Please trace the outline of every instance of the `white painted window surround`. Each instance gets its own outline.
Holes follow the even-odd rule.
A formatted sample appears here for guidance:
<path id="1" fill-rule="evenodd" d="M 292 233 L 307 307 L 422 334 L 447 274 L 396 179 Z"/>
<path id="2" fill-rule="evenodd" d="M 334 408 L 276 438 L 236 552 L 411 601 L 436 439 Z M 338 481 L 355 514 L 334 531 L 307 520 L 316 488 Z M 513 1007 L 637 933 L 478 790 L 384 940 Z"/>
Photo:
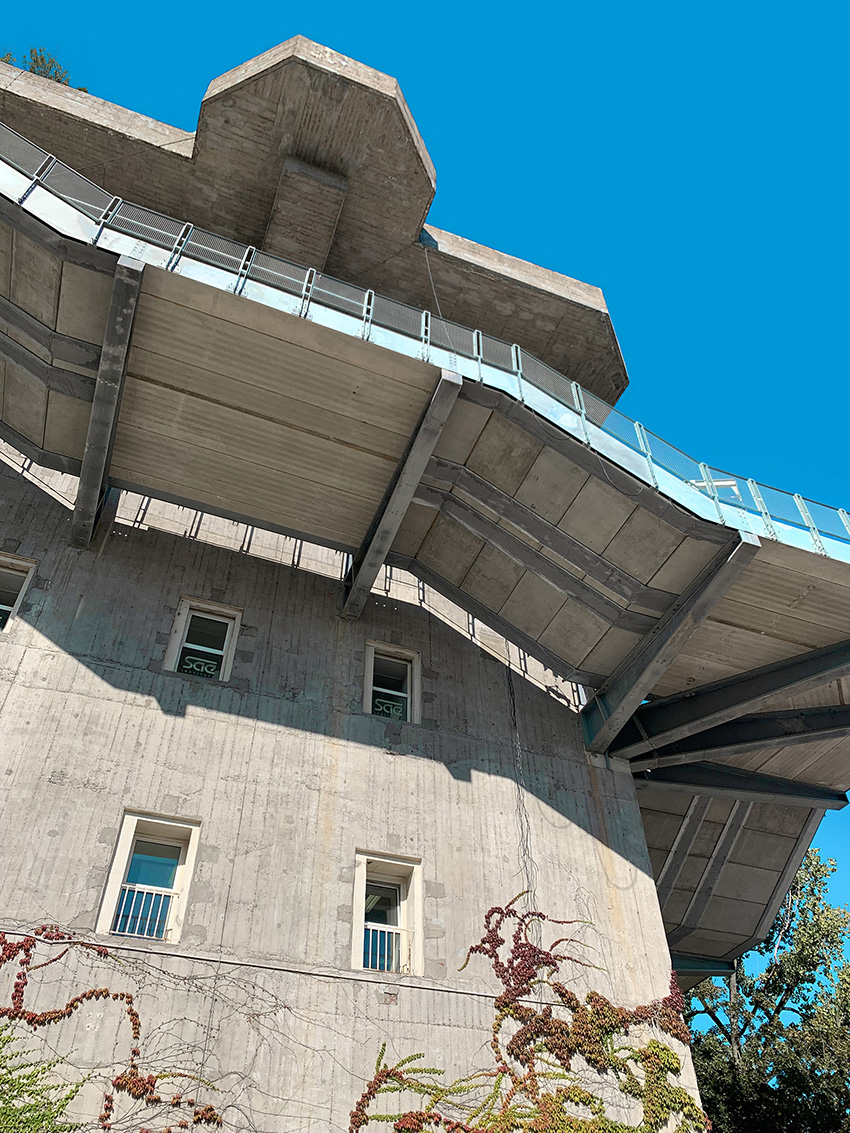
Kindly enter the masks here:
<path id="1" fill-rule="evenodd" d="M 96 927 L 96 933 L 131 939 L 143 938 L 173 944 L 179 940 L 185 918 L 188 893 L 198 848 L 200 822 L 154 815 L 142 812 L 125 812 L 103 896 Z M 154 860 L 153 871 L 157 869 L 156 857 L 163 859 L 160 870 L 167 868 L 164 864 L 170 859 L 172 867 L 166 876 L 140 875 L 139 866 Z"/>
<path id="2" fill-rule="evenodd" d="M 20 608 L 26 589 L 35 573 L 37 561 L 0 552 L 0 633 L 9 626 Z"/>
<path id="3" fill-rule="evenodd" d="M 421 654 L 416 651 L 376 641 L 366 641 L 363 712 L 384 718 L 415 723 L 421 723 Z"/>
<path id="4" fill-rule="evenodd" d="M 226 682 L 230 677 L 242 615 L 241 610 L 215 602 L 189 597 L 181 597 L 163 663 L 163 669 L 209 679 Z"/>
<path id="5" fill-rule="evenodd" d="M 355 856 L 355 870 L 351 967 L 354 969 L 422 976 L 424 969 L 424 946 L 421 860 L 357 850 Z"/>

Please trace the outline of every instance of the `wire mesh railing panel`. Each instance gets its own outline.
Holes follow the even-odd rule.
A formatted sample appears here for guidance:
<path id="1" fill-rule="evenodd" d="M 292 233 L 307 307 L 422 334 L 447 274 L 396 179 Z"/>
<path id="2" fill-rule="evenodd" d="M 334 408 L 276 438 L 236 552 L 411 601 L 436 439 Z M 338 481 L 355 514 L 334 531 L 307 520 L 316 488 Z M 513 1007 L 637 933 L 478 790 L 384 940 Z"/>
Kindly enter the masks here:
<path id="1" fill-rule="evenodd" d="M 182 222 L 137 205 L 124 201 L 109 221 L 109 227 L 117 231 L 162 248 L 171 249 L 185 226 Z"/>
<path id="2" fill-rule="evenodd" d="M 431 316 L 430 325 L 430 340 L 435 345 L 459 355 L 469 358 L 476 358 L 475 339 L 474 331 L 455 323 Z"/>
<path id="3" fill-rule="evenodd" d="M 235 274 L 239 272 L 246 250 L 244 245 L 201 229 L 194 228 L 184 246 L 183 255 L 206 264 L 217 267 Z"/>
<path id="4" fill-rule="evenodd" d="M 786 492 L 759 484 L 760 491 L 766 507 L 771 516 L 782 522 L 805 529 L 807 525 L 792 495 Z"/>
<path id="5" fill-rule="evenodd" d="M 696 487 L 701 475 L 699 463 L 677 448 L 667 442 L 656 434 L 647 431 L 647 438 L 652 455 L 653 462 L 665 469 L 677 478 Z"/>
<path id="6" fill-rule="evenodd" d="M 711 484 L 703 484 L 704 476 L 700 475 L 700 482 L 694 486 L 705 488 L 722 503 L 751 510 L 757 510 L 745 479 L 715 468 L 708 468 L 708 472 L 711 479 Z"/>
<path id="7" fill-rule="evenodd" d="M 483 361 L 500 369 L 510 372 L 515 372 L 513 352 L 511 345 L 482 333 L 481 338 L 481 356 Z"/>
<path id="8" fill-rule="evenodd" d="M 601 429 L 610 436 L 614 437 L 634 451 L 641 452 L 634 421 L 592 394 L 583 391 L 587 420 Z"/>
<path id="9" fill-rule="evenodd" d="M 521 349 L 520 354 L 523 377 L 533 385 L 552 396 L 561 403 L 578 412 L 579 408 L 576 403 L 571 382 L 558 372 L 541 362 L 537 358 Z"/>
<path id="10" fill-rule="evenodd" d="M 0 123 L 0 156 L 21 172 L 33 178 L 48 154 L 43 150 L 4 125 Z"/>
<path id="11" fill-rule="evenodd" d="M 268 285 L 291 294 L 299 295 L 303 292 L 309 270 L 267 253 L 258 251 L 254 257 L 247 275 L 247 279 Z"/>
<path id="12" fill-rule="evenodd" d="M 423 318 L 421 311 L 402 303 L 376 295 L 373 300 L 372 315 L 372 321 L 378 326 L 397 331 L 411 338 L 421 339 Z"/>
<path id="13" fill-rule="evenodd" d="M 363 317 L 366 294 L 365 289 L 317 273 L 312 291 L 312 299 L 323 305 L 350 315 Z"/>
<path id="14" fill-rule="evenodd" d="M 94 219 L 99 219 L 114 197 L 110 194 L 61 162 L 56 162 L 42 180 L 42 184 L 54 193 Z"/>

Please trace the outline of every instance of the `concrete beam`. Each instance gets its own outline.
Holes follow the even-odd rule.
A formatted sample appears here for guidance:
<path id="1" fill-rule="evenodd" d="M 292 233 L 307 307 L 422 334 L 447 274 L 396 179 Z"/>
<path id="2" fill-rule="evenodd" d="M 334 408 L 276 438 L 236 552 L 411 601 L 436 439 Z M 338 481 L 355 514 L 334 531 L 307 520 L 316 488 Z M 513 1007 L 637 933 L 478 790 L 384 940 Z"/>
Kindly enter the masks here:
<path id="1" fill-rule="evenodd" d="M 4 422 L 0 420 L 0 438 L 36 465 L 74 476 L 78 476 L 80 472 L 81 462 L 77 459 L 43 449 L 35 444 Z"/>
<path id="2" fill-rule="evenodd" d="M 407 571 L 480 622 L 508 640 L 561 678 L 591 687 L 600 683 L 603 678 L 600 674 L 576 668 L 506 621 L 466 593 L 415 559 L 398 555 L 389 555 L 387 562 Z"/>
<path id="3" fill-rule="evenodd" d="M 753 802 L 735 801 L 694 893 L 683 916 L 681 924 L 668 935 L 668 942 L 671 948 L 681 940 L 698 928 L 713 894 L 716 883 L 734 848 L 752 809 Z"/>
<path id="4" fill-rule="evenodd" d="M 799 746 L 842 738 L 850 734 L 850 706 L 831 706 L 748 715 L 697 733 L 677 742 L 668 744 L 632 761 L 633 771 L 673 767 L 698 761 L 724 759 L 770 748 Z"/>
<path id="5" fill-rule="evenodd" d="M 656 881 L 656 887 L 660 906 L 663 910 L 678 879 L 687 858 L 690 853 L 711 803 L 711 798 L 694 795 Z"/>
<path id="6" fill-rule="evenodd" d="M 639 772 L 634 777 L 636 788 L 642 793 L 650 793 L 654 790 L 679 791 L 711 799 L 719 797 L 805 807 L 817 806 L 826 809 L 841 809 L 848 804 L 846 793 L 818 785 L 711 763 L 697 763 L 684 766 Z"/>
<path id="7" fill-rule="evenodd" d="M 445 458 L 431 457 L 426 474 L 440 481 L 449 483 L 476 499 L 485 507 L 495 511 L 514 526 L 561 557 L 584 574 L 630 604 L 635 604 L 661 615 L 675 602 L 675 594 L 645 585 L 622 568 L 615 565 L 469 469 Z"/>
<path id="8" fill-rule="evenodd" d="M 263 250 L 285 258 L 298 264 L 307 264 L 320 271 L 324 269 L 335 235 L 340 214 L 348 187 L 346 178 L 306 163 L 290 156 L 285 158 L 262 246 Z"/>
<path id="9" fill-rule="evenodd" d="M 843 641 L 644 705 L 636 709 L 633 720 L 611 746 L 611 753 L 624 758 L 630 758 L 658 749 L 740 718 L 779 695 L 797 694 L 850 674 L 850 641 Z M 773 726 L 775 742 L 759 746 L 785 746 L 787 741 L 782 735 L 782 715 L 776 713 Z M 807 719 L 814 729 L 825 724 L 828 718 L 798 714 L 800 720 Z M 848 721 L 844 713 L 835 717 L 841 734 Z M 735 731 L 720 732 L 721 740 L 733 738 Z M 699 751 L 699 739 L 695 739 L 693 751 Z"/>
<path id="10" fill-rule="evenodd" d="M 420 504 L 436 508 L 444 515 L 487 542 L 522 567 L 548 582 L 562 593 L 578 601 L 611 625 L 630 632 L 641 634 L 649 633 L 657 623 L 657 619 L 645 614 L 627 610 L 530 546 L 513 534 L 448 492 L 422 485 L 418 488 L 414 498 Z"/>
<path id="11" fill-rule="evenodd" d="M 714 606 L 740 576 L 760 547 L 759 539 L 747 533 L 736 533 L 660 620 L 654 629 L 632 652 L 582 711 L 587 748 L 598 753 L 606 751 L 695 631 L 709 616 Z"/>
<path id="12" fill-rule="evenodd" d="M 344 582 L 344 597 L 341 617 L 354 619 L 359 616 L 413 497 L 463 383 L 459 375 L 443 370 L 427 407 L 400 463 Z"/>
<path id="13" fill-rule="evenodd" d="M 701 980 L 713 977 L 725 977 L 731 975 L 734 969 L 734 964 L 728 960 L 677 953 L 671 953 L 671 964 L 674 971 L 678 974 L 690 976 L 699 975 Z"/>
<path id="14" fill-rule="evenodd" d="M 776 884 L 769 900 L 752 936 L 722 958 L 731 960 L 745 953 L 765 939 L 809 847 L 825 812 L 822 808 L 813 808 L 810 813 L 798 837 L 793 850 Z"/>
<path id="15" fill-rule="evenodd" d="M 131 336 L 141 287 L 144 265 L 123 255 L 116 267 L 110 306 L 98 370 L 71 529 L 71 543 L 84 548 L 89 546 L 108 483 L 107 479 L 122 396 Z"/>
<path id="16" fill-rule="evenodd" d="M 463 399 L 482 405 L 500 413 L 536 439 L 551 447 L 595 478 L 605 482 L 633 500 L 639 500 L 640 506 L 667 523 L 681 533 L 715 544 L 726 544 L 729 536 L 728 528 L 695 516 L 680 505 L 650 487 L 643 481 L 525 406 L 509 395 L 479 383 L 468 383 L 462 393 Z"/>

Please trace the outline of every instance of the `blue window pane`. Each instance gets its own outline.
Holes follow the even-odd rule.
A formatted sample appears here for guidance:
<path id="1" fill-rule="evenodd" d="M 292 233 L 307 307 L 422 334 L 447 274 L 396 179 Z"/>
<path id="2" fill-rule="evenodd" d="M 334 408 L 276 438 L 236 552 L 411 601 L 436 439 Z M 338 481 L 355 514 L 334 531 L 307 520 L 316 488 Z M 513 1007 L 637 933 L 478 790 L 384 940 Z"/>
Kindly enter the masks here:
<path id="1" fill-rule="evenodd" d="M 127 884 L 158 887 L 168 889 L 173 888 L 180 851 L 179 846 L 171 846 L 142 841 L 136 841 L 127 877 Z"/>

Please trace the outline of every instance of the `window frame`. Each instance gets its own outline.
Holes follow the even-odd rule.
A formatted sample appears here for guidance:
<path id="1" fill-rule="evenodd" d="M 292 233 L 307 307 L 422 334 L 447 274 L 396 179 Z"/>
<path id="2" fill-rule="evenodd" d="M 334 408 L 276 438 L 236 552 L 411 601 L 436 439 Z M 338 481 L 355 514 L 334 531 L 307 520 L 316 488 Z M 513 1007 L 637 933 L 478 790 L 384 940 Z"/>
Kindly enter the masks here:
<path id="1" fill-rule="evenodd" d="M 421 653 L 388 643 L 369 640 L 366 644 L 364 679 L 363 712 L 378 719 L 388 720 L 392 718 L 376 716 L 372 711 L 372 697 L 374 689 L 374 665 L 376 656 L 398 661 L 406 662 L 409 666 L 408 709 L 408 719 L 399 723 L 421 724 Z"/>
<path id="2" fill-rule="evenodd" d="M 355 850 L 355 861 L 351 966 L 353 970 L 369 972 L 379 977 L 412 975 L 421 976 L 424 970 L 424 955 L 422 863 L 420 859 Z M 364 967 L 365 919 L 365 899 L 367 882 L 397 887 L 399 891 L 399 923 L 396 927 L 409 937 L 409 962 L 396 972 Z"/>
<path id="3" fill-rule="evenodd" d="M 235 656 L 236 645 L 241 626 L 242 611 L 237 608 L 211 601 L 185 596 L 181 596 L 163 661 L 163 669 L 174 673 L 182 677 L 189 677 L 211 683 L 208 679 L 178 670 L 177 666 L 193 614 L 210 617 L 229 623 L 222 658 L 221 673 L 216 679 L 217 683 L 225 683 L 229 681 Z"/>
<path id="4" fill-rule="evenodd" d="M 98 934 L 111 936 L 115 939 L 144 940 L 148 943 L 171 944 L 179 941 L 185 918 L 188 895 L 197 855 L 201 820 L 180 819 L 139 811 L 131 812 L 125 811 L 104 890 L 95 930 Z M 162 938 L 126 933 L 114 933 L 112 929 L 121 895 L 130 867 L 137 841 L 149 841 L 161 844 L 179 846 L 181 850 L 172 889 L 161 891 L 175 894 L 176 898 L 170 905 Z"/>
<path id="5" fill-rule="evenodd" d="M 25 594 L 34 576 L 38 564 L 37 560 L 22 557 L 2 552 L 0 556 L 0 568 L 24 575 L 23 581 L 13 604 L 8 613 L 8 617 L 4 626 L 0 629 L 0 633 L 5 633 L 12 624 L 18 613 Z"/>

